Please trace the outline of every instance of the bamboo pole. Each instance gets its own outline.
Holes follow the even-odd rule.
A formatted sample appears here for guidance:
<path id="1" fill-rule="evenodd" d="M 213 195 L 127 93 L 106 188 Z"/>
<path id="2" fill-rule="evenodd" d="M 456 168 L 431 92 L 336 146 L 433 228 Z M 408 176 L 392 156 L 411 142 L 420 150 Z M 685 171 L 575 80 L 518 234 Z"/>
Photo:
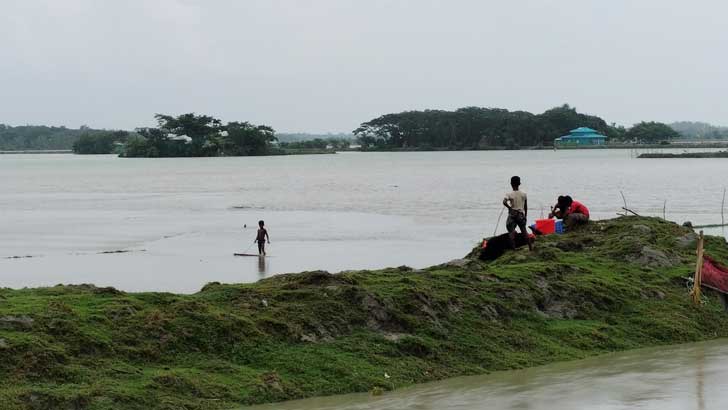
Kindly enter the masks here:
<path id="1" fill-rule="evenodd" d="M 494 230 L 493 236 L 496 236 L 497 231 L 500 224 L 501 218 L 505 209 L 505 207 L 502 207 L 500 213 L 498 217 L 497 223 Z"/>
<path id="2" fill-rule="evenodd" d="M 724 189 L 721 207 L 721 225 L 725 226 L 724 212 L 725 202 L 726 193 L 726 189 L 724 186 Z"/>
<path id="3" fill-rule="evenodd" d="M 639 214 L 632 210 L 628 208 L 627 201 L 625 196 L 622 190 L 619 190 L 620 194 L 623 200 L 624 205 L 621 209 L 632 214 L 636 216 L 640 216 Z M 625 214 L 622 216 L 626 216 L 626 212 Z"/>
<path id="4" fill-rule="evenodd" d="M 697 255 L 693 289 L 690 294 L 693 302 L 696 306 L 700 305 L 701 299 L 702 271 L 703 266 L 704 242 L 704 234 L 701 229 L 697 243 L 697 248 L 696 253 Z"/>

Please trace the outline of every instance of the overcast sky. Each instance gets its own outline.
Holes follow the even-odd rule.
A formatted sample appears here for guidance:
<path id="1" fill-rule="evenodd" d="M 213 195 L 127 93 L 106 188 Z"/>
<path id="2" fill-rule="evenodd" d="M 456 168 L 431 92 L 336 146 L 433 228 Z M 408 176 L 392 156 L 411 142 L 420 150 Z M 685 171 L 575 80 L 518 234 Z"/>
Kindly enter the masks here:
<path id="1" fill-rule="evenodd" d="M 453 109 L 464 106 L 500 107 L 538 112 L 565 103 L 611 122 L 628 125 L 643 120 L 700 120 L 728 126 L 728 2 L 671 0 L 556 0 L 552 1 L 380 0 L 0 0 L 0 122 L 13 125 L 40 124 L 128 129 L 153 124 L 153 113 L 209 113 L 226 121 L 243 120 L 271 125 L 278 131 L 352 131 L 358 124 L 385 113 L 416 109 Z"/>

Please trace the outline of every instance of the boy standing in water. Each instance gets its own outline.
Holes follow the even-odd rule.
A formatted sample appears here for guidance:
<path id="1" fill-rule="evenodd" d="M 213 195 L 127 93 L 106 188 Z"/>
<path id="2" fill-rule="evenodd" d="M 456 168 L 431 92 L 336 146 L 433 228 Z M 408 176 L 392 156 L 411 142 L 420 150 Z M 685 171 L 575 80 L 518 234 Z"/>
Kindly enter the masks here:
<path id="1" fill-rule="evenodd" d="M 533 249 L 526 230 L 527 212 L 527 196 L 525 192 L 518 190 L 521 183 L 519 176 L 513 176 L 511 179 L 512 192 L 507 193 L 503 200 L 503 205 L 510 211 L 507 220 L 506 225 L 512 249 L 516 249 L 515 242 L 515 228 L 518 227 L 525 241 L 529 245 L 529 251 Z"/>
<path id="2" fill-rule="evenodd" d="M 259 228 L 257 232 L 257 236 L 255 242 L 258 242 L 258 247 L 259 255 L 263 256 L 266 255 L 265 249 L 265 245 L 266 239 L 269 245 L 270 243 L 269 236 L 267 231 L 264 226 L 264 222 L 262 219 L 258 222 Z"/>

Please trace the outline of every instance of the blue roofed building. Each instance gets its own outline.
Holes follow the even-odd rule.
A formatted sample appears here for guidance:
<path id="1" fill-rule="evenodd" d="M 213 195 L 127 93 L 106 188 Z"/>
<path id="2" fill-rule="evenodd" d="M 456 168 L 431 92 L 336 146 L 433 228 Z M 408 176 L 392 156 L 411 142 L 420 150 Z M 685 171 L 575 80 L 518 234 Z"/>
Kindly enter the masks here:
<path id="1" fill-rule="evenodd" d="M 586 127 L 580 127 L 570 131 L 568 135 L 565 135 L 555 139 L 553 144 L 556 146 L 579 146 L 602 145 L 606 145 L 606 136 L 599 134 L 596 130 Z"/>

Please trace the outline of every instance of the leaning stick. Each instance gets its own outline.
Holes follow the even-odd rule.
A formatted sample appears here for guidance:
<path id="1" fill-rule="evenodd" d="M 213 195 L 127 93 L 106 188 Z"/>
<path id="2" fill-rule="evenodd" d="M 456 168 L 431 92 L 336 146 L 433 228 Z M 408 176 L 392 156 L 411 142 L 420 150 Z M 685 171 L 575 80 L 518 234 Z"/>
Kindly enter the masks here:
<path id="1" fill-rule="evenodd" d="M 704 235 L 701 229 L 697 243 L 697 249 L 696 251 L 697 255 L 695 272 L 693 289 L 690 294 L 695 305 L 699 305 L 701 300 L 702 271 L 703 265 L 703 255 L 704 251 L 703 247 L 704 243 Z"/>
<path id="2" fill-rule="evenodd" d="M 620 189 L 620 194 L 623 200 L 624 204 L 623 210 L 624 209 L 628 208 L 627 207 L 627 202 L 625 197 L 622 191 Z"/>
<path id="3" fill-rule="evenodd" d="M 497 232 L 498 226 L 499 228 L 501 218 L 503 213 L 505 209 L 505 207 L 502 207 L 498 218 L 497 223 L 494 230 L 493 236 L 495 236 Z"/>
<path id="4" fill-rule="evenodd" d="M 726 189 L 724 186 L 724 189 L 721 207 L 721 225 L 725 226 L 724 212 L 725 202 L 726 193 Z"/>

